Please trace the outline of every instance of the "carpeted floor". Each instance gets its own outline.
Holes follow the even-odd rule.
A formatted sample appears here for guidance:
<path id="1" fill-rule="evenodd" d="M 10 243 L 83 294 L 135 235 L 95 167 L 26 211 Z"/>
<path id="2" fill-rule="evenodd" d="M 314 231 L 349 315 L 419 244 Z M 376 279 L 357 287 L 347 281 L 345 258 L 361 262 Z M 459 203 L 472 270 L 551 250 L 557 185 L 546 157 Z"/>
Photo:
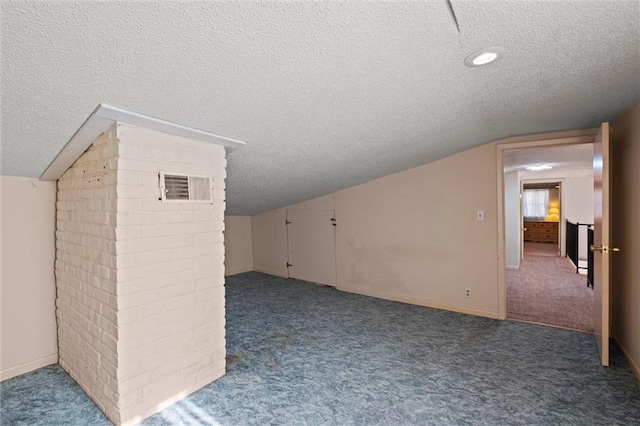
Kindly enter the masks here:
<path id="1" fill-rule="evenodd" d="M 587 279 L 585 275 L 576 274 L 575 265 L 567 258 L 561 257 L 538 256 L 525 254 L 525 258 L 521 263 L 519 268 L 514 270 L 507 270 L 507 318 L 510 319 L 551 325 L 593 333 L 593 290 L 586 286 Z"/>
<path id="2" fill-rule="evenodd" d="M 526 255 L 551 256 L 559 256 L 559 249 L 557 244 L 549 243 L 524 242 L 524 254 Z"/>
<path id="3" fill-rule="evenodd" d="M 219 380 L 143 422 L 147 425 L 265 425 L 270 424 L 345 425 L 640 425 L 640 385 L 614 348 L 610 368 L 601 368 L 592 335 L 507 321 L 499 321 L 359 296 L 316 285 L 249 272 L 227 279 L 227 319 L 228 373 Z M 108 421 L 59 367 L 48 367 L 2 383 L 2 425 L 105 425 Z"/>

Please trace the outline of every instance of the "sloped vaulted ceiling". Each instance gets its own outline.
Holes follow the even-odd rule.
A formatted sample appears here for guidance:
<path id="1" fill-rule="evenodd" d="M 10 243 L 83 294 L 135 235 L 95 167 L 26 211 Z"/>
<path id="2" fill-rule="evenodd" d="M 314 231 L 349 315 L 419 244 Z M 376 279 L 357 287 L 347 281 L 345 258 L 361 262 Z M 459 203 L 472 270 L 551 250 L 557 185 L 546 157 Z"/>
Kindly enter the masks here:
<path id="1" fill-rule="evenodd" d="M 519 134 L 591 127 L 616 117 L 640 97 L 640 10 L 639 1 L 514 1 L 492 2 L 445 0 L 408 3 L 344 3 L 118 2 L 2 2 L 2 175 L 39 176 L 93 109 L 101 102 L 248 142 L 247 146 L 229 155 L 227 202 L 229 214 L 251 214 L 330 192 L 397 171 L 424 164 L 490 141 Z M 473 51 L 495 45 L 509 49 L 505 56 L 487 67 L 467 68 L 462 61 Z"/>

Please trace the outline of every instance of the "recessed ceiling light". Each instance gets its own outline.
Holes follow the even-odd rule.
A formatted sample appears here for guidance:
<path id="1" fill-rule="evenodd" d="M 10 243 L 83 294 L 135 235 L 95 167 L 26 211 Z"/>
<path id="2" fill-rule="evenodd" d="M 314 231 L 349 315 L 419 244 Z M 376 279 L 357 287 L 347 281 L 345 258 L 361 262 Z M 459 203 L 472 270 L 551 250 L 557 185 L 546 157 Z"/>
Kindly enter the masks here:
<path id="1" fill-rule="evenodd" d="M 538 171 L 552 169 L 552 166 L 548 164 L 539 164 L 537 165 L 527 166 L 526 169 L 532 171 Z"/>
<path id="2" fill-rule="evenodd" d="M 472 62 L 474 65 L 478 66 L 487 64 L 495 60 L 498 56 L 495 52 L 487 52 L 481 54 L 473 59 Z"/>
<path id="3" fill-rule="evenodd" d="M 494 46 L 477 51 L 467 57 L 464 62 L 466 66 L 472 67 L 476 67 L 488 64 L 494 61 L 506 53 L 506 49 L 498 46 Z"/>

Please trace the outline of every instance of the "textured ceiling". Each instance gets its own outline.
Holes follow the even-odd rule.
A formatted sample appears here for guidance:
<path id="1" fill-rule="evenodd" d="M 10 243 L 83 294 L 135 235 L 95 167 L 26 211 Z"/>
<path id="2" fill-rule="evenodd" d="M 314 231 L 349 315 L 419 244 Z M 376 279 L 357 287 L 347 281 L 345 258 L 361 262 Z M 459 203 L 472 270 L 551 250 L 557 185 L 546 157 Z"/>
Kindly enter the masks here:
<path id="1" fill-rule="evenodd" d="M 526 170 L 526 166 L 532 166 L 546 164 L 552 166 L 552 170 L 558 171 L 569 169 L 591 169 L 593 160 L 593 144 L 580 144 L 567 146 L 536 148 L 513 150 L 506 150 L 504 156 L 504 168 L 505 172 L 519 171 L 525 171 L 532 176 L 553 173 L 548 171 L 531 172 Z"/>
<path id="2" fill-rule="evenodd" d="M 2 135 L 1 174 L 38 177 L 99 102 L 246 141 L 248 146 L 229 155 L 227 196 L 228 214 L 251 214 L 323 194 L 435 160 L 487 142 L 512 135 L 591 127 L 615 118 L 640 97 L 639 1 L 551 2 L 517 1 L 487 2 L 451 0 L 459 29 L 445 0 L 407 3 L 305 2 L 296 3 L 166 2 L 2 2 Z M 469 68 L 462 65 L 467 54 L 492 45 L 505 47 L 509 54 L 487 67 Z"/>

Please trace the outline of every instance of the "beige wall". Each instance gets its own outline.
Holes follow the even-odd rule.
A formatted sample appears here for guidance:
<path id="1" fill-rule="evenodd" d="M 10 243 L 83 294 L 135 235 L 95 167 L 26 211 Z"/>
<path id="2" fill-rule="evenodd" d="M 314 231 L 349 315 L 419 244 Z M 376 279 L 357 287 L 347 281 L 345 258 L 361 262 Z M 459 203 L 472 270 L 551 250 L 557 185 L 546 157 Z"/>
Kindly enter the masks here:
<path id="1" fill-rule="evenodd" d="M 495 144 L 489 144 L 414 169 L 391 175 L 319 198 L 252 216 L 254 259 L 254 269 L 286 277 L 286 229 L 284 225 L 286 210 L 310 208 L 324 209 L 335 207 L 337 222 L 336 232 L 338 289 L 362 294 L 493 317 L 498 316 L 497 257 L 497 173 Z M 485 210 L 485 221 L 476 220 L 476 210 Z M 472 298 L 464 298 L 464 288 L 471 288 Z"/>
<path id="2" fill-rule="evenodd" d="M 337 192 L 335 196 L 337 231 L 338 289 L 364 294 L 492 317 L 498 316 L 497 233 L 497 172 L 495 144 L 488 144 L 426 165 Z M 476 210 L 484 210 L 485 221 L 476 221 Z M 471 288 L 472 298 L 464 298 L 464 288 Z"/>
<path id="3" fill-rule="evenodd" d="M 636 375 L 640 378 L 640 261 L 640 191 L 638 184 L 640 180 L 640 120 L 640 102 L 638 102 L 613 125 L 613 174 L 612 245 L 620 247 L 621 251 L 612 255 L 612 317 L 613 334 L 625 352 Z"/>
<path id="4" fill-rule="evenodd" d="M 288 277 L 288 270 L 286 265 L 288 260 L 287 228 L 285 222 L 287 218 L 287 210 L 333 210 L 335 206 L 334 194 L 328 194 L 323 196 L 255 215 L 251 217 L 253 258 L 253 270 L 283 277 Z"/>
<path id="5" fill-rule="evenodd" d="M 56 182 L 41 182 L 35 179 L 0 176 L 0 296 L 1 300 L 0 381 L 57 362 L 57 342 L 56 337 L 54 260 L 55 256 L 55 208 Z"/>
<path id="6" fill-rule="evenodd" d="M 225 216 L 225 276 L 251 271 L 253 270 L 252 240 L 251 221 L 251 216 Z"/>
<path id="7" fill-rule="evenodd" d="M 285 223 L 286 217 L 286 208 L 271 210 L 251 217 L 252 233 L 253 263 L 253 270 L 283 277 L 288 277 L 288 271 L 286 265 L 288 257 L 287 254 L 287 232 Z"/>
<path id="8" fill-rule="evenodd" d="M 308 200 L 298 203 L 287 206 L 286 209 L 291 210 L 331 210 L 335 209 L 335 194 L 328 194 L 323 196 Z"/>

